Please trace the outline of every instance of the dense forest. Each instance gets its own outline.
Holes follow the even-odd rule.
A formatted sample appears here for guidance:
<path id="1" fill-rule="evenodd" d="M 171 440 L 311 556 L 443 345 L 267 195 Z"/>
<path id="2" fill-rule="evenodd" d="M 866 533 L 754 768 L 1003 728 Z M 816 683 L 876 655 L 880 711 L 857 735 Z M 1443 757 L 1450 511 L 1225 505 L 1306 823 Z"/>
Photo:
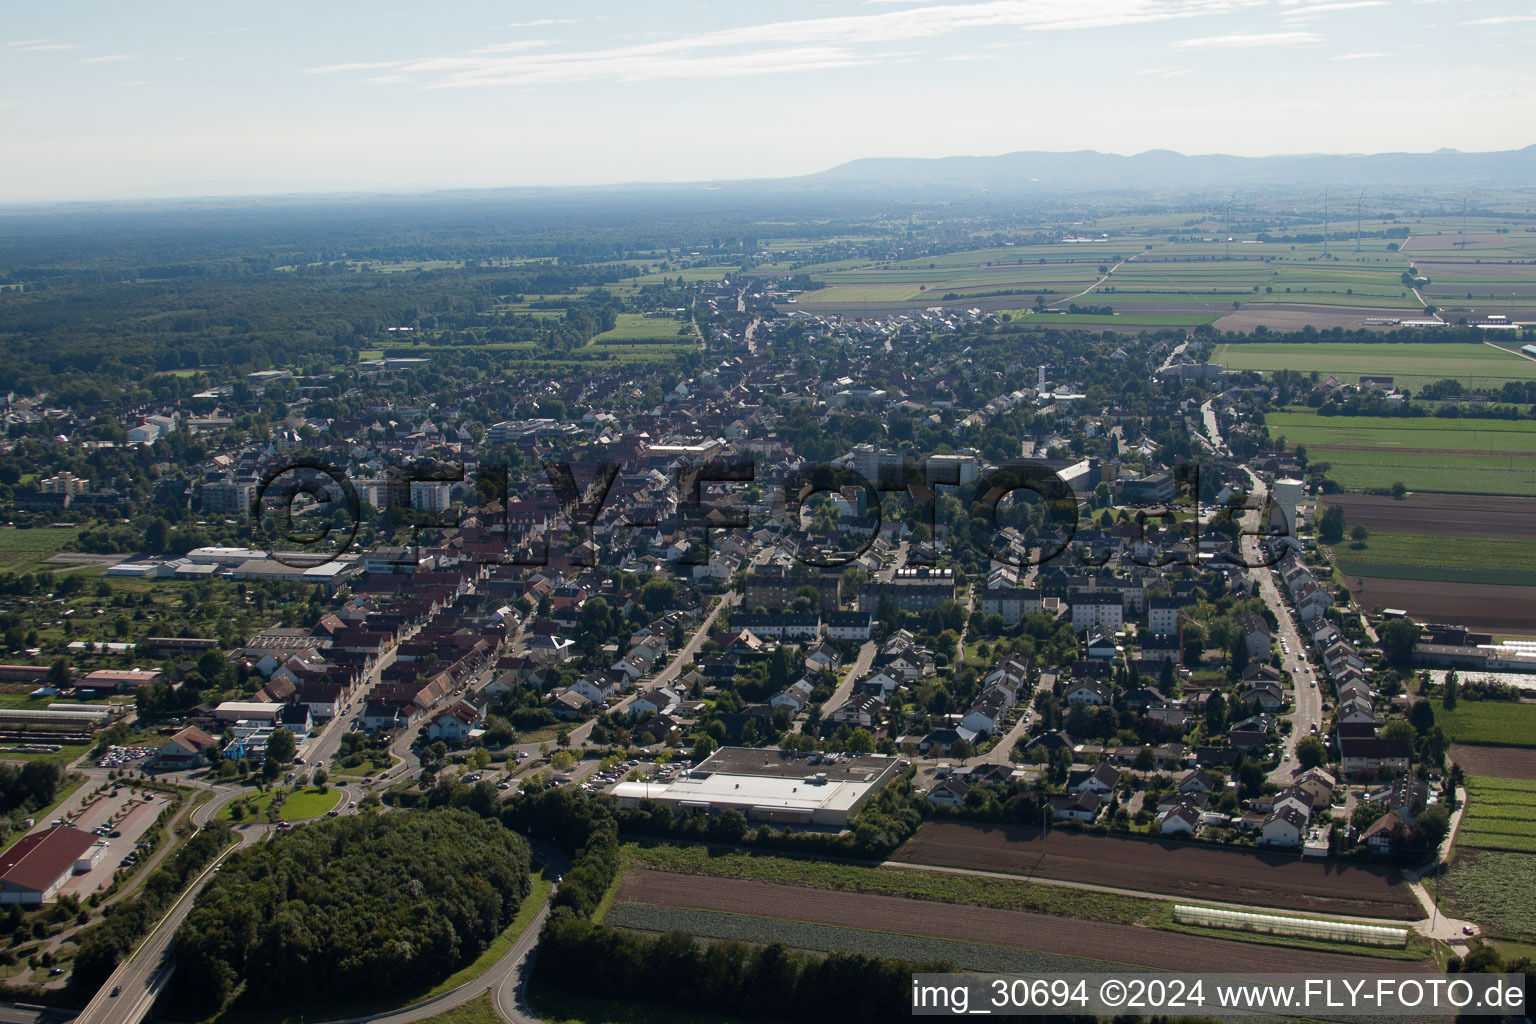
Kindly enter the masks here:
<path id="1" fill-rule="evenodd" d="M 203 893 L 176 935 L 177 985 L 181 999 L 206 1007 L 223 1006 L 244 986 L 265 1004 L 335 1000 L 340 994 L 388 997 L 429 987 L 480 954 L 513 919 L 529 890 L 529 853 L 524 839 L 469 812 L 446 809 L 343 817 L 313 824 L 233 856 Z"/>

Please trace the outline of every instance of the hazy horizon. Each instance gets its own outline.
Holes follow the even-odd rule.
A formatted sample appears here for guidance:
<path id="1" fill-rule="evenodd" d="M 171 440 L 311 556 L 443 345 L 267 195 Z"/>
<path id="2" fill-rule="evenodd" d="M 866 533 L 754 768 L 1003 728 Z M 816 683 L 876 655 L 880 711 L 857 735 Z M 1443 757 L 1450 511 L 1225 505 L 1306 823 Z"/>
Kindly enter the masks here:
<path id="1" fill-rule="evenodd" d="M 388 1 L 350 12 L 275 9 L 254 25 L 236 13 L 190 6 L 174 18 L 143 19 L 128 9 L 89 1 L 15 11 L 0 42 L 0 128 L 10 144 L 0 203 L 130 198 L 741 180 L 808 175 L 858 158 L 1085 150 L 1131 155 L 1153 149 L 1238 155 L 1514 149 L 1508 128 L 1526 123 L 1536 88 L 1524 53 L 1536 36 L 1536 13 L 1514 0 L 1002 0 L 941 4 L 888 0 L 823 4 L 794 0 L 768 16 L 740 8 L 666 4 L 634 9 L 595 2 L 464 5 L 452 15 Z"/>

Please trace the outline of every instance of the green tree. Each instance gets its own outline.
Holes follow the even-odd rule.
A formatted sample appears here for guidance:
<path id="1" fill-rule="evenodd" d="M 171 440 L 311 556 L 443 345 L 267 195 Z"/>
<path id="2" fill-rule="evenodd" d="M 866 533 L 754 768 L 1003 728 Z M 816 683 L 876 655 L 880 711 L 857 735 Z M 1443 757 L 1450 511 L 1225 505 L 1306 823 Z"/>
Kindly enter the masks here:
<path id="1" fill-rule="evenodd" d="M 1345 518 L 1343 508 L 1336 504 L 1327 504 L 1319 517 L 1317 525 L 1319 537 L 1326 544 L 1336 544 L 1343 539 L 1345 528 Z"/>
<path id="2" fill-rule="evenodd" d="M 1356 523 L 1350 530 L 1350 535 L 1355 547 L 1365 547 L 1369 536 L 1369 529 L 1363 524 Z"/>
<path id="3" fill-rule="evenodd" d="M 1406 618 L 1392 618 L 1384 624 L 1379 634 L 1383 654 L 1389 663 L 1398 667 L 1406 666 L 1411 662 L 1415 645 L 1419 642 L 1420 629 L 1413 621 Z"/>
<path id="4" fill-rule="evenodd" d="M 872 754 L 875 747 L 874 737 L 868 729 L 860 727 L 852 731 L 847 740 L 846 749 L 850 752 L 857 754 Z"/>
<path id="5" fill-rule="evenodd" d="M 1298 761 L 1303 768 L 1309 769 L 1322 765 L 1327 760 L 1327 753 L 1324 745 L 1318 737 L 1310 735 L 1302 738 L 1297 744 L 1296 753 Z"/>
<path id="6" fill-rule="evenodd" d="M 292 761 L 296 751 L 296 746 L 293 734 L 285 729 L 277 729 L 272 733 L 267 742 L 266 755 L 269 762 L 274 762 L 278 765 L 285 765 Z"/>
<path id="7" fill-rule="evenodd" d="M 1449 670 L 1445 677 L 1442 705 L 1448 710 L 1454 710 L 1457 704 L 1459 693 L 1459 679 L 1455 670 Z"/>

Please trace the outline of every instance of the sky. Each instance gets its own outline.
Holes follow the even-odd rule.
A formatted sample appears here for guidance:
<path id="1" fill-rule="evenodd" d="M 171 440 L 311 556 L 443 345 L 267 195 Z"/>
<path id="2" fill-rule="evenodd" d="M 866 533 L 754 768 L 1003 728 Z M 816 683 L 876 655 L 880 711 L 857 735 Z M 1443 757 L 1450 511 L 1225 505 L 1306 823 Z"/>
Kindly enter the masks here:
<path id="1" fill-rule="evenodd" d="M 209 3 L 52 0 L 8 9 L 0 34 L 0 203 L 86 199 L 739 179 L 809 174 L 858 157 L 984 155 L 1021 150 L 1267 154 L 1512 149 L 1536 142 L 1535 0 L 780 0 L 776 4 L 525 0 Z"/>

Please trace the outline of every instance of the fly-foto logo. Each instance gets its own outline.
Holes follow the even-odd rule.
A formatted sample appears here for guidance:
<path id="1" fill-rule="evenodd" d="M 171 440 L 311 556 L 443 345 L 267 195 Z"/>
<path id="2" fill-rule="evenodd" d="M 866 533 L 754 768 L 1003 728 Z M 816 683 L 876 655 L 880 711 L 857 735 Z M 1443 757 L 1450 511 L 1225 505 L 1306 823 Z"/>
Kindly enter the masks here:
<path id="1" fill-rule="evenodd" d="M 1019 568 L 1048 564 L 1074 549 L 1085 505 L 1069 482 L 1044 460 L 1018 460 L 993 468 L 962 487 L 957 464 L 906 458 L 897 466 L 882 466 L 877 479 L 831 463 L 804 464 L 791 470 L 762 508 L 781 508 L 795 559 L 814 568 L 836 568 L 855 562 L 871 547 L 887 520 L 887 498 L 904 504 L 901 519 L 923 526 L 930 537 L 939 535 L 937 494 L 950 491 L 964 500 L 960 508 L 969 529 L 983 528 L 993 536 L 992 559 Z M 1237 537 L 1213 555 L 1242 568 L 1268 567 L 1278 560 L 1264 545 L 1242 540 L 1285 536 L 1283 520 L 1272 527 L 1269 503 L 1250 493 L 1221 504 L 1201 502 L 1200 465 L 1189 462 L 1173 468 L 1174 498 L 1161 506 L 1131 510 L 1122 534 L 1130 561 L 1147 568 L 1199 566 L 1202 536 Z M 346 474 L 320 459 L 292 459 L 266 473 L 250 503 L 254 533 L 275 560 L 311 567 L 340 557 L 354 546 L 362 520 L 359 491 Z M 491 554 L 478 550 L 470 557 L 495 564 L 545 566 L 559 537 L 591 538 L 625 464 L 605 461 L 584 465 L 590 482 L 580 488 L 572 462 L 551 460 L 541 463 L 549 489 L 541 506 L 549 511 L 531 518 L 514 508 L 528 503 L 504 499 L 499 526 L 502 548 Z M 744 504 L 707 500 L 706 493 L 720 486 L 757 483 L 756 463 L 750 458 L 718 458 L 680 465 L 673 478 L 670 523 L 635 509 L 624 512 L 623 527 L 654 530 L 670 525 L 685 534 L 674 561 L 689 566 L 709 564 L 713 541 L 727 530 L 749 530 L 755 526 Z M 394 468 L 378 504 L 414 509 L 408 562 L 415 565 L 422 530 L 452 530 L 465 522 L 448 495 L 470 483 L 461 464 Z M 849 513 L 830 528 L 808 529 L 804 519 L 818 495 L 836 497 Z M 1000 544 L 1008 533 L 1003 518 L 1021 519 L 1030 505 L 1031 544 Z M 502 480 L 501 493 L 506 494 L 507 467 L 481 465 L 476 474 Z M 1077 550 L 1084 565 L 1103 565 L 1110 555 Z M 933 565 L 932 556 L 915 549 L 906 561 L 910 565 Z M 1167 536 L 1155 543 L 1146 531 L 1156 524 Z M 573 561 L 594 562 L 588 547 L 585 556 L 566 550 Z M 1245 522 L 1250 512 L 1259 512 L 1256 529 Z M 484 509 L 478 509 L 475 522 L 486 527 Z"/>

